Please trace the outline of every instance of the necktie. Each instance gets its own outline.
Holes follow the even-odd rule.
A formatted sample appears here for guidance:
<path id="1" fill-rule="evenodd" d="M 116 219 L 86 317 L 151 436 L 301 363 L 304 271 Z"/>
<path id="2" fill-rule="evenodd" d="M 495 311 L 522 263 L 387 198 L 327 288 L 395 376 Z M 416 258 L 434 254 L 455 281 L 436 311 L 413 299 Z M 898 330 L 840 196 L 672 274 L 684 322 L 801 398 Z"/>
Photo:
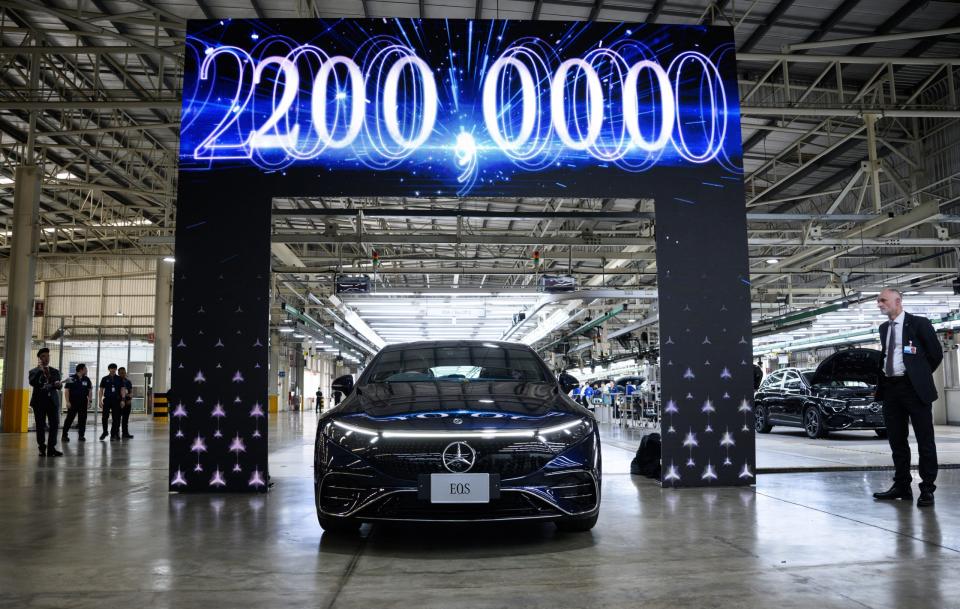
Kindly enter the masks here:
<path id="1" fill-rule="evenodd" d="M 896 322 L 891 321 L 888 327 L 887 338 L 887 352 L 885 364 L 885 369 L 884 373 L 888 377 L 894 376 L 894 360 L 896 337 Z"/>

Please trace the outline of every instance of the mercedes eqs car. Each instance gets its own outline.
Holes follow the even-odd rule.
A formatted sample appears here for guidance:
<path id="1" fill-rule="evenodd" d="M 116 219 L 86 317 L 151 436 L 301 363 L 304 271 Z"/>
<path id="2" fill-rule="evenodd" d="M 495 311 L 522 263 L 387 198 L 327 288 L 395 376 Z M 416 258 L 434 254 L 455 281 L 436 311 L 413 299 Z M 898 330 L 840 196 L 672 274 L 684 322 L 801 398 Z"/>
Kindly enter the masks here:
<path id="1" fill-rule="evenodd" d="M 460 522 L 515 520 L 549 520 L 565 531 L 589 531 L 597 521 L 601 490 L 601 455 L 597 427 L 591 414 L 566 395 L 578 381 L 566 373 L 555 379 L 541 358 L 529 347 L 515 343 L 464 340 L 417 342 L 388 346 L 379 352 L 354 383 L 351 375 L 335 379 L 333 388 L 347 395 L 344 402 L 320 416 L 315 445 L 315 496 L 319 523 L 326 531 L 355 531 L 362 522 L 391 521 Z"/>

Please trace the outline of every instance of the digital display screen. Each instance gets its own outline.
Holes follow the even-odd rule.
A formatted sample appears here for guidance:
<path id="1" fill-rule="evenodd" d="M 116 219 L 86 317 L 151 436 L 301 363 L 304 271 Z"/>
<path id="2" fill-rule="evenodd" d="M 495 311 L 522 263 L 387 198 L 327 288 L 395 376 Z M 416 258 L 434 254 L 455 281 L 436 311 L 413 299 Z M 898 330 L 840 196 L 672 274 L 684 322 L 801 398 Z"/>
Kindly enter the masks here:
<path id="1" fill-rule="evenodd" d="M 438 196 L 624 196 L 636 190 L 638 175 L 668 168 L 703 166 L 705 179 L 741 181 L 740 134 L 733 39 L 731 28 L 613 23 L 482 20 L 361 19 L 307 20 L 189 21 L 186 47 L 180 158 L 181 171 L 244 168 L 316 180 L 315 194 Z"/>

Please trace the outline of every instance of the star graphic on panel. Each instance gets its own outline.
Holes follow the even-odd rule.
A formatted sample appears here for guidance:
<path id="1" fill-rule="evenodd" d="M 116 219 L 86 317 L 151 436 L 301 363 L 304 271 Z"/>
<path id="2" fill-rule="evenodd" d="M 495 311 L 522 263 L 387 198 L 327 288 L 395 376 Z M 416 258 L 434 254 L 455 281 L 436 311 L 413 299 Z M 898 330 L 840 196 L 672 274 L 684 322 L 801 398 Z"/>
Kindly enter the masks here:
<path id="1" fill-rule="evenodd" d="M 265 486 L 265 482 L 259 469 L 255 468 L 248 482 L 248 486 L 257 488 Z"/>
<path id="2" fill-rule="evenodd" d="M 226 482 L 223 477 L 221 470 L 217 468 L 214 473 L 209 483 L 210 486 L 219 487 L 226 486 Z"/>

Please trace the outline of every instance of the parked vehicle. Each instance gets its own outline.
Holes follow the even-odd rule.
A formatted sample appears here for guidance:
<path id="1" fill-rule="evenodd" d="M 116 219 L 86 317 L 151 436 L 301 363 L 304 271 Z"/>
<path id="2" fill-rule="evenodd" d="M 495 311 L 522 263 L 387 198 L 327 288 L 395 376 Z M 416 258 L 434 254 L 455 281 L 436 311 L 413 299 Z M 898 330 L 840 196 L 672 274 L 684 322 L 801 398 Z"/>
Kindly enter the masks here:
<path id="1" fill-rule="evenodd" d="M 315 495 L 319 524 L 327 531 L 355 531 L 362 522 L 384 521 L 470 522 L 500 520 L 549 520 L 565 531 L 587 531 L 596 524 L 600 504 L 601 462 L 599 434 L 592 414 L 566 395 L 579 382 L 567 373 L 556 378 L 533 349 L 515 343 L 464 340 L 420 342 L 385 346 L 355 382 L 349 374 L 335 380 L 332 387 L 348 396 L 343 403 L 320 416 L 315 451 Z"/>
<path id="2" fill-rule="evenodd" d="M 810 438 L 822 438 L 832 431 L 873 429 L 879 437 L 887 437 L 881 403 L 875 399 L 876 386 L 879 381 L 881 352 L 873 349 L 851 349 L 838 352 L 828 357 L 815 369 L 784 368 L 771 373 L 763 382 L 755 394 L 756 432 L 767 433 L 775 426 L 801 427 Z"/>

